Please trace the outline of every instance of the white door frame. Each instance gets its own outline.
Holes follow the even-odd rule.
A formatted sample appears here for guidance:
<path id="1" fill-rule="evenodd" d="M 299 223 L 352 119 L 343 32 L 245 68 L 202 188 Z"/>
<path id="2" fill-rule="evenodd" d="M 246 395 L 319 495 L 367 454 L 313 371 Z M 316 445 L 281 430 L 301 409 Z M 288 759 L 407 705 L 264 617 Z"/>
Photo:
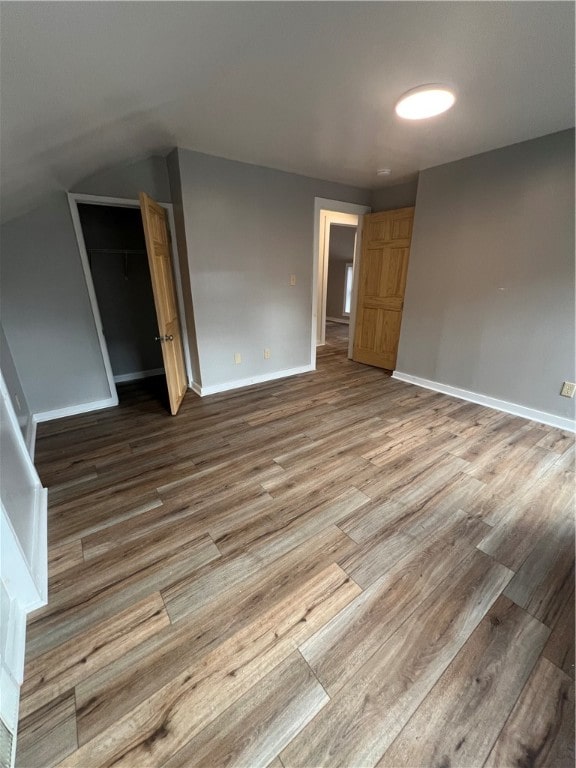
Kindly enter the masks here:
<path id="1" fill-rule="evenodd" d="M 311 365 L 315 368 L 316 358 L 316 347 L 325 344 L 326 301 L 328 270 L 329 236 L 331 224 L 338 224 L 357 227 L 357 231 L 353 262 L 353 292 L 349 331 L 351 340 L 353 336 L 355 318 L 356 288 L 356 276 L 358 269 L 362 215 L 371 211 L 369 206 L 360 205 L 322 198 L 315 198 L 314 209 L 313 281 L 311 345 Z M 351 357 L 351 345 L 349 345 L 348 357 Z"/>
<path id="2" fill-rule="evenodd" d="M 358 215 L 333 211 L 320 210 L 320 219 L 319 263 L 318 284 L 318 322 L 316 343 L 318 347 L 325 344 L 325 333 L 327 293 L 331 226 L 336 225 L 358 229 L 359 219 Z M 354 246 L 353 255 L 354 260 Z"/>
<path id="3" fill-rule="evenodd" d="M 102 323 L 91 271 L 77 204 L 82 203 L 112 207 L 136 208 L 141 209 L 139 200 L 94 195 L 78 193 L 68 193 L 68 199 L 86 284 L 87 288 L 109 386 L 111 397 L 114 401 L 113 405 L 118 405 L 118 397 L 106 341 L 102 329 Z M 186 370 L 188 381 L 188 386 L 192 388 L 192 370 L 188 336 L 185 330 L 187 328 L 178 255 L 175 234 L 175 227 L 172 203 L 158 203 L 166 210 L 171 234 L 170 243 L 180 320 Z"/>

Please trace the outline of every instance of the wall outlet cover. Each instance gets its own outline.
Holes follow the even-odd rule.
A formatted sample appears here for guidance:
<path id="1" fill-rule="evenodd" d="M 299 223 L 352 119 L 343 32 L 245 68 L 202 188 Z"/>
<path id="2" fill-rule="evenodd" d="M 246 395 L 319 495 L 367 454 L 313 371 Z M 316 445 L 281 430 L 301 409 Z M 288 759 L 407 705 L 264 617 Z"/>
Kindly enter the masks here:
<path id="1" fill-rule="evenodd" d="M 570 398 L 574 397 L 576 390 L 576 383 L 565 381 L 563 384 L 560 394 L 563 396 Z"/>

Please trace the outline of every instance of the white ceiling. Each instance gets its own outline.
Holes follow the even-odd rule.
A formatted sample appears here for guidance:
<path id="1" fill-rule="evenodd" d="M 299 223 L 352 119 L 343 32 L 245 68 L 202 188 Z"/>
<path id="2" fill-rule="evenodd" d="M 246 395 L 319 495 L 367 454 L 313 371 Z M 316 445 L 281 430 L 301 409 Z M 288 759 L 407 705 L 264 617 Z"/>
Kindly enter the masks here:
<path id="1" fill-rule="evenodd" d="M 369 188 L 398 183 L 425 168 L 574 126 L 574 4 L 570 2 L 145 2 L 2 2 L 1 81 L 2 214 L 5 219 L 24 211 L 53 189 L 67 189 L 89 174 L 132 159 L 166 151 L 176 146 Z M 396 100 L 406 90 L 428 81 L 454 84 L 459 100 L 450 112 L 419 124 L 402 121 L 392 111 Z M 392 167 L 392 175 L 384 179 L 374 175 L 379 167 Z"/>

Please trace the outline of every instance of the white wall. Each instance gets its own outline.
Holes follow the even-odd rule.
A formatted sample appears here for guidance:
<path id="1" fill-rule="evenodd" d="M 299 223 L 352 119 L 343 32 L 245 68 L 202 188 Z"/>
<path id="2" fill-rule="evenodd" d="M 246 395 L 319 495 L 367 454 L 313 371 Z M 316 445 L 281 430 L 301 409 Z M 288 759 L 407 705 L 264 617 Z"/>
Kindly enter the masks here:
<path id="1" fill-rule="evenodd" d="M 574 291 L 574 131 L 565 131 L 424 171 L 420 173 L 404 312 L 397 367 L 399 371 L 562 417 L 574 416 L 574 401 L 559 395 L 563 380 L 575 381 Z"/>
<path id="2" fill-rule="evenodd" d="M 261 167 L 178 149 L 182 201 L 202 386 L 210 389 L 223 388 L 238 380 L 267 376 L 310 365 L 313 261 L 314 197 L 320 197 L 369 205 L 371 192 Z M 241 353 L 242 364 L 234 364 L 234 353 Z M 271 349 L 271 359 L 264 359 L 264 348 Z M 296 275 L 296 286 L 289 285 L 291 274 Z"/>

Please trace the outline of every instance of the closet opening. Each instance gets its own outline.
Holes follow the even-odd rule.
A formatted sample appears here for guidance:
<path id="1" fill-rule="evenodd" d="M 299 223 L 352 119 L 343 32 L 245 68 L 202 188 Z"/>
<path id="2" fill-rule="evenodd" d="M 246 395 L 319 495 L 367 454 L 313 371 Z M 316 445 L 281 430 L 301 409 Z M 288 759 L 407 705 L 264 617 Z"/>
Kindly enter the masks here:
<path id="1" fill-rule="evenodd" d="M 100 317 L 101 326 L 115 385 L 145 378 L 147 387 L 166 407 L 168 396 L 161 347 L 156 339 L 158 327 L 141 213 L 139 208 L 111 206 L 78 202 L 77 207 L 91 277 Z M 120 402 L 129 388 L 121 386 L 117 391 Z"/>

